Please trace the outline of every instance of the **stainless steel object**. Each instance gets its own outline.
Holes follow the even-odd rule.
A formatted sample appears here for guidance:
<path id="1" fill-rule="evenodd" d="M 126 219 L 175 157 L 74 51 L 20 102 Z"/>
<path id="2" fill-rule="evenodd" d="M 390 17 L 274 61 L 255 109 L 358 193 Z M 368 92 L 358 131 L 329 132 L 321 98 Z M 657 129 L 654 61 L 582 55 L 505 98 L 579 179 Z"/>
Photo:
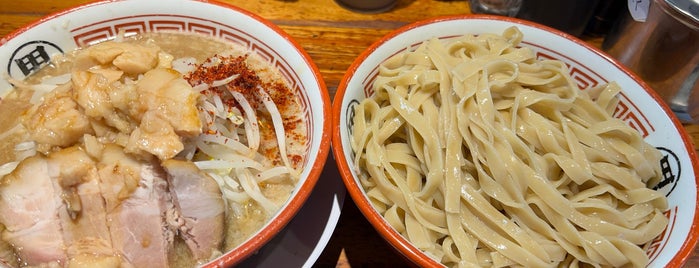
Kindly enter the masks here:
<path id="1" fill-rule="evenodd" d="M 637 74 L 656 91 L 671 108 L 682 122 L 689 123 L 699 123 L 699 85 L 697 81 L 699 77 L 699 0 L 653 0 L 648 11 L 648 16 L 645 22 L 638 22 L 632 19 L 628 12 L 624 12 L 617 25 L 609 33 L 602 44 L 602 48 Z"/>

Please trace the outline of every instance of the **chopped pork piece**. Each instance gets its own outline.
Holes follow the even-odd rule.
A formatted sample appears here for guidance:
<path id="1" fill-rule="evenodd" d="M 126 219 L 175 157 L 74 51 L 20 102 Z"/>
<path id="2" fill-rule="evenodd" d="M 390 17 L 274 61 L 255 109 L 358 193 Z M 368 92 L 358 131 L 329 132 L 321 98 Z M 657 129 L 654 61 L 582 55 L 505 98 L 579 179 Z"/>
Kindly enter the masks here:
<path id="1" fill-rule="evenodd" d="M 130 197 L 139 185 L 141 169 L 141 164 L 140 162 L 124 153 L 122 147 L 112 144 L 106 144 L 102 151 L 102 157 L 98 165 L 98 171 L 100 182 L 100 186 L 103 198 L 104 198 L 107 212 L 114 210 L 122 201 Z"/>
<path id="2" fill-rule="evenodd" d="M 162 160 L 172 158 L 184 149 L 181 137 L 192 137 L 198 135 L 202 132 L 202 125 L 196 105 L 199 95 L 182 77 L 180 73 L 171 69 L 158 68 L 148 72 L 136 83 L 136 90 L 138 94 L 138 103 L 129 109 L 131 117 L 135 118 L 140 121 L 140 125 L 131 133 L 125 150 L 130 153 L 139 154 L 143 151 L 154 155 Z M 120 100 L 118 104 L 124 102 Z"/>
<path id="3" fill-rule="evenodd" d="M 121 253 L 128 263 L 136 267 L 168 267 L 168 253 L 173 246 L 174 233 L 166 223 L 164 218 L 166 210 L 172 206 L 168 192 L 164 172 L 157 164 L 138 162 L 137 167 L 128 167 L 129 172 L 138 177 L 138 186 L 133 192 L 115 206 L 107 208 L 107 222 L 115 250 Z M 111 173 L 99 172 L 103 182 L 109 181 L 114 182 L 125 176 L 122 170 Z M 112 190 L 109 185 L 102 184 L 102 189 Z M 132 164 L 137 160 L 131 159 L 122 162 Z M 117 189 L 124 185 L 116 185 Z M 112 176 L 115 178 L 105 178 Z"/>
<path id="4" fill-rule="evenodd" d="M 172 69 L 159 68 L 147 72 L 137 83 L 137 90 L 139 95 L 140 109 L 141 115 L 146 111 L 156 111 L 158 115 L 172 126 L 177 134 L 187 137 L 192 137 L 198 135 L 202 132 L 202 125 L 196 105 L 200 94 L 192 89 L 188 82 L 184 79 L 180 73 Z"/>
<path id="5" fill-rule="evenodd" d="M 183 220 L 183 225 L 179 227 L 183 238 L 195 258 L 199 260 L 209 259 L 215 251 L 220 248 L 224 237 L 224 202 L 220 188 L 214 179 L 197 168 L 192 162 L 169 159 L 162 163 L 168 174 L 168 180 L 173 202 Z"/>
<path id="6" fill-rule="evenodd" d="M 135 83 L 128 82 L 130 83 L 115 83 L 111 84 L 111 87 L 109 92 L 111 101 L 113 106 L 120 112 L 128 116 L 133 120 L 140 118 L 141 114 L 143 111 L 139 109 L 138 105 L 138 94 L 136 88 Z"/>
<path id="7" fill-rule="evenodd" d="M 156 46 L 146 46 L 120 42 L 104 42 L 92 46 L 87 49 L 90 59 L 102 65 L 111 63 L 118 68 L 128 74 L 135 75 L 144 73 L 158 65 L 160 48 Z M 90 64 L 83 64 L 88 66 Z"/>
<path id="8" fill-rule="evenodd" d="M 158 65 L 159 55 L 160 50 L 158 47 L 129 45 L 123 53 L 114 59 L 112 63 L 120 69 L 129 74 L 142 74 Z"/>
<path id="9" fill-rule="evenodd" d="M 106 72 L 96 73 L 92 71 L 77 71 L 72 74 L 73 92 L 73 98 L 82 109 L 85 114 L 91 118 L 100 119 L 104 119 L 107 125 L 114 127 L 122 132 L 130 133 L 136 125 L 129 120 L 128 116 L 115 109 L 110 98 L 113 94 L 110 81 L 104 74 L 110 75 Z"/>
<path id="10" fill-rule="evenodd" d="M 184 149 L 184 145 L 180 137 L 175 132 L 172 126 L 165 121 L 157 112 L 151 111 L 147 111 L 141 120 L 140 126 L 134 130 L 131 134 L 127 145 L 125 151 L 130 153 L 139 154 L 143 151 L 154 155 L 162 160 L 172 158 Z"/>
<path id="11" fill-rule="evenodd" d="M 106 84 L 111 84 L 120 80 L 122 77 L 124 73 L 123 71 L 117 69 L 107 68 L 92 68 L 87 71 L 89 72 L 96 75 L 102 75 L 100 76 L 107 80 L 103 82 Z"/>
<path id="12" fill-rule="evenodd" d="M 73 98 L 83 109 L 85 114 L 90 117 L 102 117 L 112 112 L 113 108 L 108 95 L 109 85 L 107 79 L 102 75 L 84 71 L 78 71 L 72 73 L 73 93 Z"/>
<path id="13" fill-rule="evenodd" d="M 67 258 L 59 214 L 59 210 L 66 210 L 60 197 L 61 191 L 54 188 L 54 184 L 50 178 L 47 160 L 40 156 L 34 156 L 26 159 L 11 173 L 0 179 L 0 222 L 6 229 L 2 234 L 2 239 L 15 246 L 16 252 L 21 261 L 29 265 L 36 265 L 51 262 L 65 262 Z"/>
<path id="14" fill-rule="evenodd" d="M 123 53 L 125 49 L 125 44 L 120 42 L 104 42 L 93 45 L 87 48 L 87 53 L 83 53 L 82 55 L 87 55 L 91 59 L 97 62 L 92 65 L 105 65 L 112 62 L 115 58 Z"/>
<path id="15" fill-rule="evenodd" d="M 88 173 L 95 168 L 95 162 L 83 151 L 81 147 L 74 146 L 49 154 L 51 176 L 57 180 L 60 186 L 66 188 L 79 185 L 79 184 L 89 180 Z"/>
<path id="16" fill-rule="evenodd" d="M 93 132 L 88 117 L 78 109 L 77 103 L 71 98 L 69 90 L 71 84 L 65 84 L 44 96 L 44 101 L 39 105 L 28 112 L 27 117 L 23 122 L 31 135 L 31 138 L 40 145 L 56 146 L 67 147 L 77 142 L 84 134 Z M 46 153 L 49 148 L 40 149 Z"/>

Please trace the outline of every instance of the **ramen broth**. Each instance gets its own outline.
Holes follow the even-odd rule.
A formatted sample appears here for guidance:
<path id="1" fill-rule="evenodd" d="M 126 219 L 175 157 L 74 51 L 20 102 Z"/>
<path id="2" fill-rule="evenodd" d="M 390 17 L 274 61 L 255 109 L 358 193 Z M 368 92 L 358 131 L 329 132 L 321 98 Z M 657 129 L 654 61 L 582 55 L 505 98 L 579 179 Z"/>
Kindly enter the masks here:
<path id="1" fill-rule="evenodd" d="M 233 131 L 229 121 L 223 128 L 218 122 L 227 118 L 212 119 L 205 114 L 215 113 L 202 107 L 216 106 L 219 99 L 225 105 L 231 121 L 239 120 L 238 124 L 247 118 L 242 105 L 229 95 L 225 89 L 242 88 L 243 84 L 258 83 L 250 89 L 263 88 L 276 105 L 284 125 L 285 148 L 280 149 L 275 134 L 274 114 L 261 103 L 250 103 L 256 112 L 256 122 L 250 123 L 259 127 L 259 145 L 256 153 L 249 157 L 258 160 L 262 166 L 282 168 L 287 164 L 288 171 L 256 184 L 267 203 L 263 204 L 251 194 L 246 198 L 240 198 L 245 195 L 243 182 L 231 182 L 236 173 L 225 164 L 219 169 L 209 167 L 202 169 L 218 182 L 225 202 L 225 236 L 222 246 L 212 258 L 234 248 L 256 233 L 276 212 L 271 210 L 281 208 L 293 191 L 298 178 L 296 169 L 300 169 L 306 144 L 307 127 L 297 97 L 277 70 L 258 55 L 230 42 L 200 35 L 170 32 L 140 34 L 128 37 L 118 36 L 118 42 L 158 48 L 165 52 L 159 55 L 159 64 L 172 62 L 171 67 L 177 69 L 193 88 L 201 94 L 198 106 L 203 130 L 199 137 L 183 137 L 184 148 L 173 158 L 186 160 L 201 165 L 215 157 L 201 151 L 200 143 L 209 144 L 201 138 L 219 136 L 223 133 L 237 133 L 237 137 L 223 137 L 237 140 L 244 144 L 251 141 L 244 130 Z M 3 97 L 0 103 L 0 113 L 25 115 L 31 111 L 37 98 L 30 89 L 34 85 L 40 85 L 49 80 L 63 77 L 68 82 L 66 78 L 77 65 L 83 64 L 78 56 L 83 48 L 63 55 L 55 57 L 50 64 L 23 81 L 14 81 L 16 88 Z M 17 152 L 17 145 L 23 142 L 32 142 L 30 132 L 22 127 L 22 116 L 0 116 L 0 165 L 6 165 L 21 157 L 22 152 Z M 173 249 L 167 253 L 170 267 L 190 267 L 203 263 L 193 258 L 189 248 L 179 235 L 175 238 Z M 211 66 L 217 63 L 240 67 L 245 74 L 218 73 Z M 57 147 L 42 147 L 39 143 L 36 154 L 45 154 L 56 151 Z M 227 84 L 216 86 L 201 86 L 223 80 L 233 80 Z M 258 92 L 241 92 L 247 97 L 252 97 Z M 126 79 L 137 80 L 142 77 L 125 75 Z M 213 104 L 201 105 L 205 97 Z M 7 246 L 5 242 L 0 242 L 0 251 Z M 210 147 L 215 149 L 219 151 L 224 146 Z M 248 79 L 236 84 L 236 79 Z M 285 150 L 287 159 L 281 156 Z M 8 256 L 6 251 L 1 256 Z"/>

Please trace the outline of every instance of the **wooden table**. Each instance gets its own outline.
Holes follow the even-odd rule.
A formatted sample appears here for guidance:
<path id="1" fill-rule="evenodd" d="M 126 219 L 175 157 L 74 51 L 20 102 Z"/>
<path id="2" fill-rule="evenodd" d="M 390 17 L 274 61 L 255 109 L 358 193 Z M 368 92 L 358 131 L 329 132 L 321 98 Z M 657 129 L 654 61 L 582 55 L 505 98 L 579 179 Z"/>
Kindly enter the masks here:
<path id="1" fill-rule="evenodd" d="M 470 12 L 467 1 L 399 0 L 394 8 L 387 12 L 376 14 L 363 14 L 344 9 L 332 0 L 224 0 L 245 9 L 251 11 L 275 23 L 292 36 L 310 55 L 320 69 L 332 98 L 344 73 L 352 61 L 366 48 L 381 37 L 394 29 L 411 22 L 440 15 L 465 14 Z M 345 201 L 337 228 L 325 250 L 316 263 L 318 267 L 398 267 L 409 265 L 383 241 L 348 197 Z M 4 37 L 11 32 L 47 14 L 90 1 L 86 0 L 0 0 L 0 36 Z M 685 125 L 695 144 L 699 144 L 699 125 Z M 695 250 L 685 267 L 699 267 L 699 251 Z M 599 46 L 601 38 L 587 38 L 593 44 Z"/>

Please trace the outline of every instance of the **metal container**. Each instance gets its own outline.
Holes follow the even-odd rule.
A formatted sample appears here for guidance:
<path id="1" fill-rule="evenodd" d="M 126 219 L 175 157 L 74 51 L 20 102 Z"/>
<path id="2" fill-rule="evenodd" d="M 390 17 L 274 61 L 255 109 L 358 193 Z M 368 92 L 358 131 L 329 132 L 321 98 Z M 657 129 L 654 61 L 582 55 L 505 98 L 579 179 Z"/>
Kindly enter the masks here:
<path id="1" fill-rule="evenodd" d="M 682 122 L 689 123 L 699 123 L 699 85 L 697 81 L 699 77 L 699 0 L 653 0 L 650 5 L 645 22 L 635 21 L 627 11 L 621 17 L 614 28 L 609 32 L 602 45 L 603 50 L 619 60 L 637 74 L 654 89 L 671 108 Z"/>

